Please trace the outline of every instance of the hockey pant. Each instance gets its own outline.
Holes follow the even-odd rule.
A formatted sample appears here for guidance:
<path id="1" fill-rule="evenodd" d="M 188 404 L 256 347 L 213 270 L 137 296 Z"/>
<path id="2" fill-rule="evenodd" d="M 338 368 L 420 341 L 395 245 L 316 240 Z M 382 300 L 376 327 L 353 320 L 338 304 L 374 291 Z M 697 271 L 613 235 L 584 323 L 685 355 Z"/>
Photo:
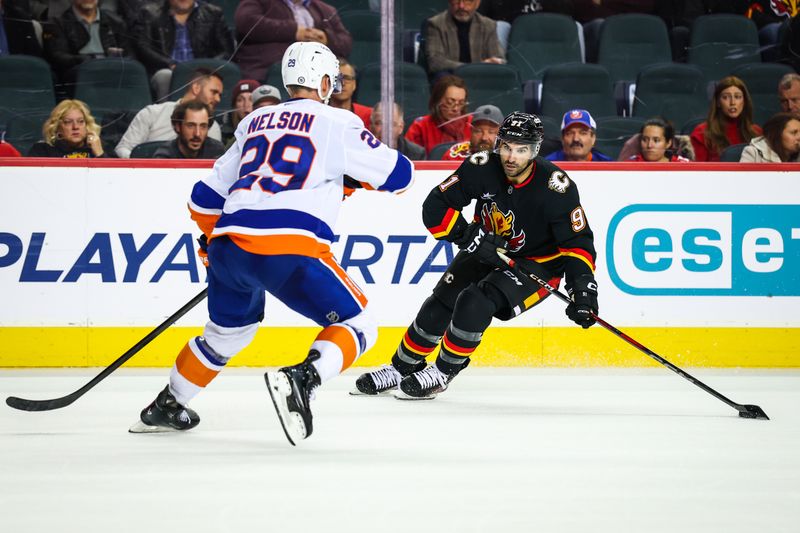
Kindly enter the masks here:
<path id="1" fill-rule="evenodd" d="M 213 239 L 209 247 L 208 296 L 209 319 L 202 336 L 191 339 L 179 354 L 170 374 L 170 389 L 180 404 L 185 405 L 215 377 L 233 356 L 250 344 L 265 313 L 265 290 L 288 307 L 324 327 L 310 346 L 322 356 L 313 363 L 323 382 L 337 375 L 347 368 L 377 341 L 377 324 L 366 307 L 368 299 L 332 257 L 320 258 L 296 255 L 258 255 L 244 251 L 226 237 Z"/>
<path id="2" fill-rule="evenodd" d="M 544 289 L 535 290 L 529 282 L 518 279 L 511 271 L 495 268 L 478 262 L 473 256 L 462 252 L 457 255 L 434 289 L 432 294 L 423 304 L 414 321 L 407 330 L 392 359 L 394 366 L 403 374 L 418 365 L 439 346 L 440 350 L 436 361 L 437 368 L 447 374 L 455 374 L 460 370 L 480 344 L 484 332 L 490 324 L 493 317 L 503 320 L 509 320 L 533 307 L 550 294 Z M 526 266 L 545 279 L 554 287 L 558 287 L 560 279 L 535 262 L 526 260 Z"/>

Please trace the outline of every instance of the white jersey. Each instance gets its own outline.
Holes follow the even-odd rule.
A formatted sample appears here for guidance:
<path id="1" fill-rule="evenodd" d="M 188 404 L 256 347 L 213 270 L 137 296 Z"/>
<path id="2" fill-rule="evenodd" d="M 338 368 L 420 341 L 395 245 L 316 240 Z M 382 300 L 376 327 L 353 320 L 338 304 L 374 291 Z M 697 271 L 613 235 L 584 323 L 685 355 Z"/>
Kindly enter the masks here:
<path id="1" fill-rule="evenodd" d="M 242 120 L 235 133 L 236 141 L 225 154 L 216 161 L 211 174 L 195 185 L 189 205 L 192 215 L 209 238 L 227 235 L 242 248 L 253 253 L 266 255 L 293 254 L 317 257 L 329 256 L 334 227 L 343 197 L 343 175 L 348 175 L 369 188 L 396 193 L 405 191 L 413 181 L 413 167 L 405 156 L 383 144 L 368 131 L 356 115 L 309 99 L 294 99 L 274 106 L 257 109 Z"/>

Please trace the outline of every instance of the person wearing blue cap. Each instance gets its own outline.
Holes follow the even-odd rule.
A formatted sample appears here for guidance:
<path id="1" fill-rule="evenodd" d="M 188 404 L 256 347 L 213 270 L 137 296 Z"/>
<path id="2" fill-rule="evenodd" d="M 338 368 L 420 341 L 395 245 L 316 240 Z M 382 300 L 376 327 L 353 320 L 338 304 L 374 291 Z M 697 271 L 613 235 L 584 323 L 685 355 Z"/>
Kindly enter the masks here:
<path id="1" fill-rule="evenodd" d="M 565 113 L 563 117 L 561 127 L 562 149 L 549 154 L 544 158 L 551 161 L 612 161 L 613 159 L 594 148 L 596 140 L 596 122 L 587 110 L 581 109 L 573 109 Z"/>

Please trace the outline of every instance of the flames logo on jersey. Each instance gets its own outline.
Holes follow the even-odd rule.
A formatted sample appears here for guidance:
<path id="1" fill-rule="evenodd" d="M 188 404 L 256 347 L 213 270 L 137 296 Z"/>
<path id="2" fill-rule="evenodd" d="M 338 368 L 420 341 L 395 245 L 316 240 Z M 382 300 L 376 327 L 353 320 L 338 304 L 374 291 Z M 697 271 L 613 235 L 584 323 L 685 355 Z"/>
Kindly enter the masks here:
<path id="1" fill-rule="evenodd" d="M 798 4 L 798 0 L 759 0 L 761 1 L 752 2 L 745 12 L 745 16 L 752 19 L 756 12 L 761 13 L 765 12 L 765 5 L 766 3 L 775 15 L 780 17 L 784 16 L 792 18 L 800 11 Z"/>
<path id="2" fill-rule="evenodd" d="M 779 16 L 783 16 L 794 17 L 798 12 L 798 0 L 770 0 L 770 6 L 775 14 Z"/>
<path id="3" fill-rule="evenodd" d="M 467 158 L 470 154 L 470 146 L 469 142 L 463 142 L 454 145 L 450 147 L 449 152 L 449 157 L 453 158 L 462 159 Z"/>
<path id="4" fill-rule="evenodd" d="M 481 209 L 481 217 L 484 228 L 490 228 L 496 234 L 504 238 L 508 243 L 508 251 L 513 252 L 517 251 L 523 247 L 525 243 L 525 230 L 515 233 L 514 224 L 515 215 L 512 211 L 504 212 L 500 210 L 495 202 L 490 203 L 484 204 Z"/>

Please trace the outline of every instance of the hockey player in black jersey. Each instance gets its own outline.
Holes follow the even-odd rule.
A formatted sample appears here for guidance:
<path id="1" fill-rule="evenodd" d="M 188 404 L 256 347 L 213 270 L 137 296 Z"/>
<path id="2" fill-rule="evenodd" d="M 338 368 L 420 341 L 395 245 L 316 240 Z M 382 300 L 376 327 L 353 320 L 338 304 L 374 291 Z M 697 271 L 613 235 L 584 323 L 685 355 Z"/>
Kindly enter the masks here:
<path id="1" fill-rule="evenodd" d="M 535 115 L 517 112 L 506 117 L 499 131 L 494 151 L 474 153 L 452 174 L 430 192 L 423 204 L 423 222 L 434 237 L 454 242 L 460 249 L 407 330 L 389 365 L 357 378 L 355 394 L 373 395 L 398 389 L 397 397 L 404 399 L 428 399 L 445 390 L 454 377 L 467 366 L 492 318 L 509 321 L 544 300 L 550 293 L 518 278 L 497 254 L 498 249 L 557 288 L 563 276 L 572 301 L 565 313 L 585 329 L 595 323 L 590 312 L 598 313 L 597 286 L 593 275 L 595 258 L 593 237 L 574 182 L 553 163 L 537 156 L 543 137 L 542 122 Z M 476 204 L 473 222 L 467 223 L 460 211 L 474 200 Z M 439 346 L 434 364 L 428 366 L 425 359 Z"/>

